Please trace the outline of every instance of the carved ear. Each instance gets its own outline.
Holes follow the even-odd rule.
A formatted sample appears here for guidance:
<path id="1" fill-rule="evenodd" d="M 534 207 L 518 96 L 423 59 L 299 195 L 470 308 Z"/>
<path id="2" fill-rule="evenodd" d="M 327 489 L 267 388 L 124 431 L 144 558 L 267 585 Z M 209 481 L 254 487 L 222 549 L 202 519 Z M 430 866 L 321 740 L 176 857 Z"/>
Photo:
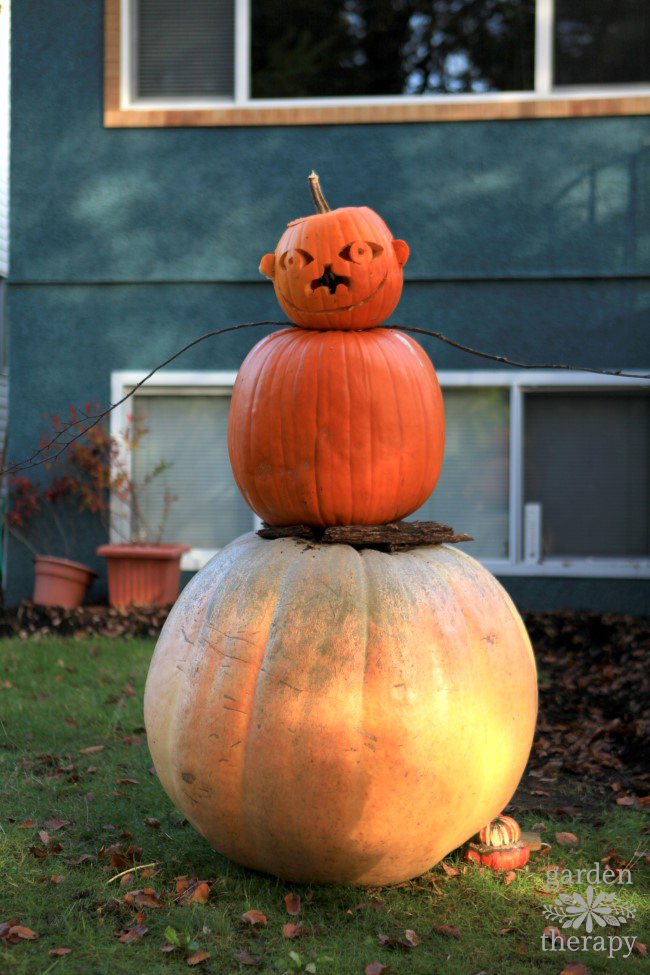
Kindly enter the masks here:
<path id="1" fill-rule="evenodd" d="M 275 254 L 265 254 L 262 259 L 259 266 L 259 271 L 267 277 L 271 279 L 274 277 L 275 265 Z"/>
<path id="2" fill-rule="evenodd" d="M 399 265 L 404 266 L 408 259 L 410 252 L 408 244 L 404 240 L 394 239 L 392 243 Z"/>

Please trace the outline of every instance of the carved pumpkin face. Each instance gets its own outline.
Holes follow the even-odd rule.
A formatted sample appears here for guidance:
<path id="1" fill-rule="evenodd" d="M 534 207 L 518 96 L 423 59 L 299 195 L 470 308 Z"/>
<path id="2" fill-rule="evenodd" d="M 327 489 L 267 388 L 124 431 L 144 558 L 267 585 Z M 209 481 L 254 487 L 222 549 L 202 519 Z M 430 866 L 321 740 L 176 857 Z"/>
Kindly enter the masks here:
<path id="1" fill-rule="evenodd" d="M 384 322 L 398 304 L 403 282 L 402 268 L 409 256 L 409 246 L 403 241 L 394 239 L 384 221 L 370 208 L 363 206 L 341 208 L 299 219 L 290 223 L 279 241 L 274 254 L 266 254 L 261 261 L 260 271 L 273 280 L 278 301 L 289 318 L 297 325 L 312 329 L 359 329 L 372 327 Z"/>

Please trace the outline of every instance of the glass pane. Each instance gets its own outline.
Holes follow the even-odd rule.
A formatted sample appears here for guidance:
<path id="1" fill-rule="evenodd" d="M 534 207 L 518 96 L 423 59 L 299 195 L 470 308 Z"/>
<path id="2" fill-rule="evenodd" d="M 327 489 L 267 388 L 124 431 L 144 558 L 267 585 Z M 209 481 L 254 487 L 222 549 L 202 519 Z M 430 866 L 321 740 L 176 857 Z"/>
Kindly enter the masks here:
<path id="1" fill-rule="evenodd" d="M 650 5 L 647 0 L 555 0 L 555 85 L 568 85 L 637 83 L 650 81 Z"/>
<path id="2" fill-rule="evenodd" d="M 544 556 L 589 556 L 632 557 L 650 555 L 649 518 L 650 482 L 650 396 L 639 393 L 543 393 L 527 394 L 525 402 L 525 474 L 524 483 L 525 501 L 542 504 L 542 550 Z"/>
<path id="3" fill-rule="evenodd" d="M 507 389 L 493 388 L 462 389 L 448 388 L 444 390 L 446 418 L 446 438 L 444 462 L 439 483 L 430 499 L 407 520 L 433 520 L 450 525 L 458 532 L 470 534 L 476 541 L 462 544 L 462 550 L 476 557 L 491 558 L 507 558 L 509 533 L 509 393 Z"/>
<path id="4" fill-rule="evenodd" d="M 162 459 L 172 466 L 151 481 L 144 491 L 144 519 L 152 534 L 164 520 L 163 540 L 190 544 L 199 548 L 218 548 L 253 528 L 253 514 L 239 492 L 232 474 L 227 451 L 227 426 L 230 400 L 229 396 L 165 395 L 136 397 L 134 414 L 146 431 L 133 453 L 133 476 L 140 484 Z M 166 492 L 177 497 L 168 507 L 168 516 L 164 517 Z"/>
<path id="5" fill-rule="evenodd" d="M 253 98 L 274 98 L 480 92 L 522 90 L 533 88 L 534 64 L 534 0 L 432 0 L 425 4 L 419 0 L 326 0 L 317 4 L 309 0 L 251 0 L 251 89 Z"/>
<path id="6" fill-rule="evenodd" d="M 137 94 L 142 97 L 169 96 L 214 96 L 231 97 L 234 89 L 234 0 L 138 0 L 137 51 Z"/>

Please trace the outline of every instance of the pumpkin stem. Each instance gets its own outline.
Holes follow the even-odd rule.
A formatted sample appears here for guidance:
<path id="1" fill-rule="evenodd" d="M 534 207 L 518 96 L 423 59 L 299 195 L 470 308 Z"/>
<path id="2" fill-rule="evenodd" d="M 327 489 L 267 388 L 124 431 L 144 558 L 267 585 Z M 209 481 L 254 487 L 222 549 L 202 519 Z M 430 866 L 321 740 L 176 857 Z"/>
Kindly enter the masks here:
<path id="1" fill-rule="evenodd" d="M 323 213 L 330 212 L 331 208 L 325 199 L 321 189 L 318 175 L 313 169 L 308 178 L 311 195 L 318 213 Z"/>

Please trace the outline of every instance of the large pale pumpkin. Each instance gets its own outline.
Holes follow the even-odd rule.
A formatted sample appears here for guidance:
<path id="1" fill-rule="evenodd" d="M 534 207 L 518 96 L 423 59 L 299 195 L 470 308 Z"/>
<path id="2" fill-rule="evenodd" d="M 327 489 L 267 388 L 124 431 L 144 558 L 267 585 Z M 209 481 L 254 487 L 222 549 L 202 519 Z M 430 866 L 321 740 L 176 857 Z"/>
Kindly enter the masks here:
<path id="1" fill-rule="evenodd" d="M 440 388 L 432 363 L 417 341 L 394 329 L 323 332 L 294 328 L 272 333 L 255 345 L 241 366 L 232 393 L 228 433 L 229 454 L 236 482 L 251 508 L 271 525 L 317 525 L 384 524 L 407 516 L 426 501 L 438 481 L 444 452 L 444 407 Z"/>
<path id="2" fill-rule="evenodd" d="M 213 847 L 238 863 L 291 880 L 386 884 L 418 875 L 469 838 L 498 813 L 511 798 L 528 758 L 536 716 L 535 660 L 522 622 L 504 589 L 477 561 L 449 546 L 422 547 L 395 554 L 286 539 L 264 541 L 251 532 L 227 546 L 187 585 L 165 624 L 152 660 L 145 690 L 145 718 L 149 745 L 160 781 L 174 803 Z"/>

